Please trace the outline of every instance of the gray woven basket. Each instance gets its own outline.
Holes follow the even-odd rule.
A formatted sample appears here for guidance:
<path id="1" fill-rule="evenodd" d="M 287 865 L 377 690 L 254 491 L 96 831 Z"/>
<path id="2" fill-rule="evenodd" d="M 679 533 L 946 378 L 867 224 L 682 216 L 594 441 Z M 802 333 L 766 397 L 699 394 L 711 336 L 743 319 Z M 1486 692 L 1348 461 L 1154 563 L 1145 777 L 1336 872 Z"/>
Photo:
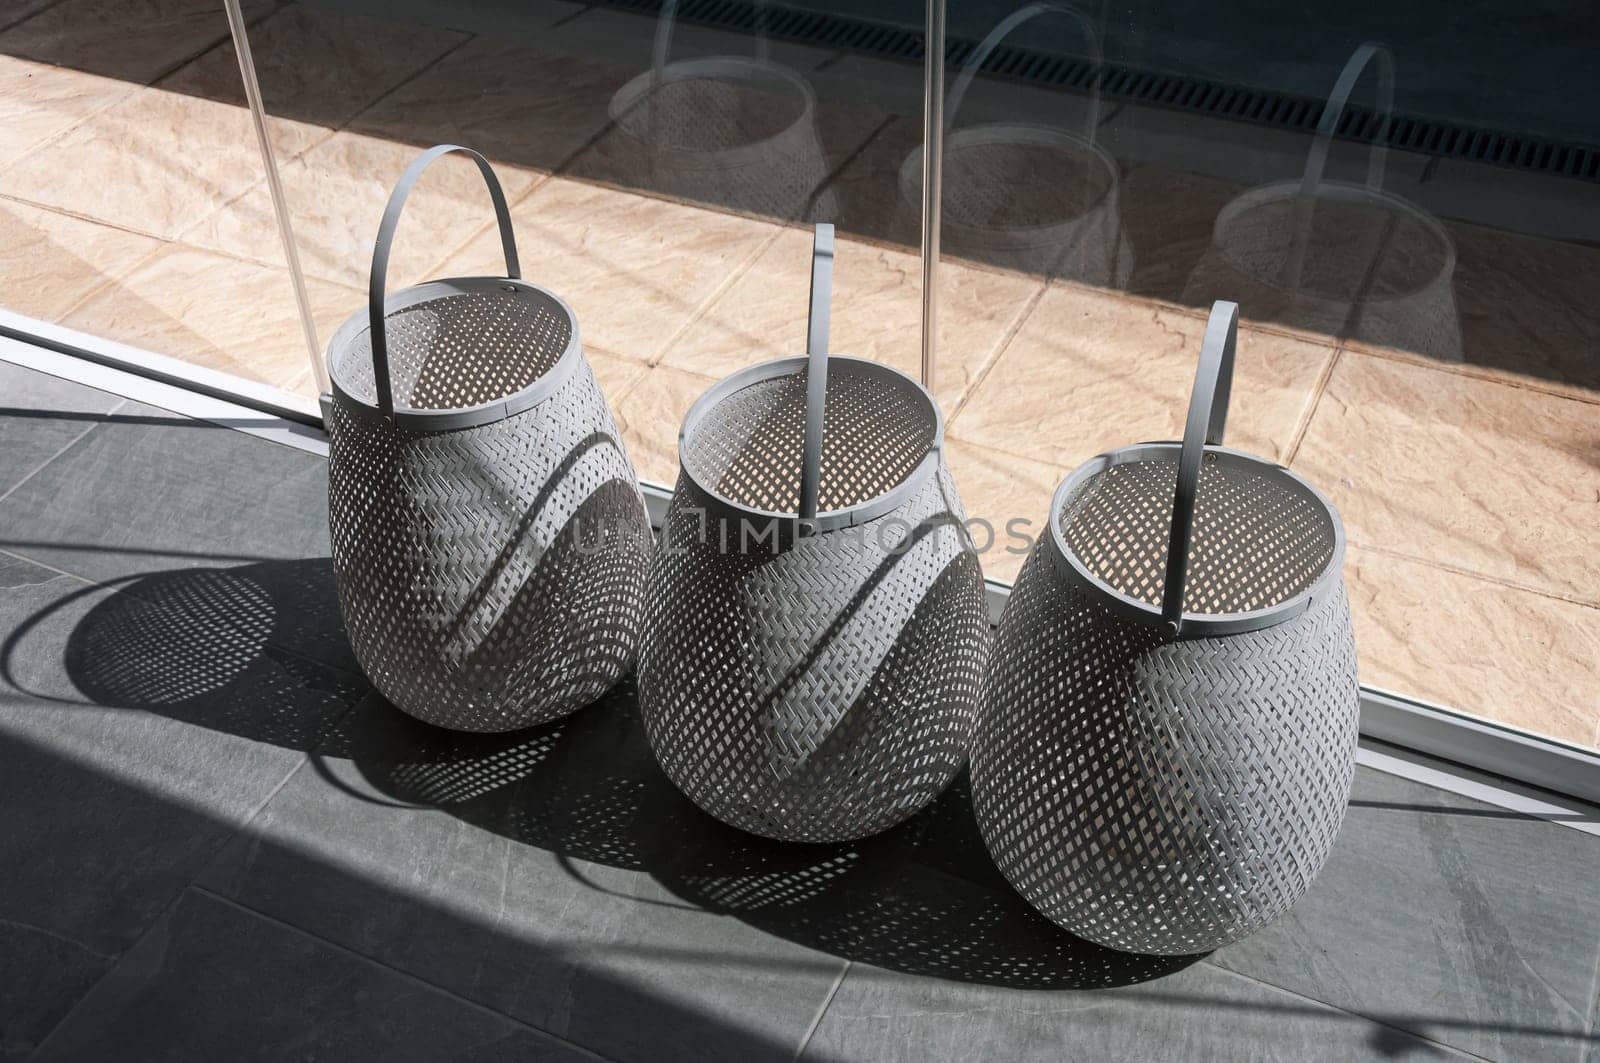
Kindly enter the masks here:
<path id="1" fill-rule="evenodd" d="M 1285 468 L 1221 445 L 1230 388 L 1238 307 L 1218 302 L 1211 313 L 1183 442 L 1134 445 L 1097 456 L 1070 475 L 1055 493 L 1049 530 L 1023 569 L 1000 623 L 971 764 L 975 812 L 990 852 L 1011 884 L 1047 917 L 1079 936 L 1129 952 L 1193 954 L 1232 942 L 1279 916 L 1305 892 L 1327 857 L 1344 814 L 1353 774 L 1358 716 L 1356 657 L 1342 577 L 1344 538 L 1336 512 L 1319 492 Z"/>
<path id="2" fill-rule="evenodd" d="M 330 438 L 329 507 L 335 577 L 343 617 L 357 659 L 376 688 L 396 706 L 429 723 L 467 731 L 503 731 L 536 724 L 576 710 L 604 693 L 634 664 L 651 535 L 642 499 L 610 410 L 581 351 L 577 322 L 559 297 L 521 280 L 505 198 L 486 159 L 467 149 L 445 144 L 423 153 L 405 172 L 388 203 L 375 247 L 369 307 L 343 323 L 328 348 L 331 394 L 323 398 Z M 452 150 L 474 158 L 491 190 L 507 264 L 507 278 L 442 279 L 384 296 L 388 251 L 407 195 L 429 162 Z"/>
<path id="3" fill-rule="evenodd" d="M 826 356 L 827 290 L 831 278 L 832 226 L 818 226 L 808 358 L 779 359 L 744 370 L 715 385 L 690 409 L 679 439 L 681 472 L 647 584 L 647 620 L 639 673 L 641 718 L 651 747 L 669 778 L 704 810 L 735 827 L 777 839 L 818 842 L 855 839 L 889 828 L 934 800 L 964 764 L 975 722 L 989 633 L 980 568 L 942 454 L 942 420 L 933 397 L 911 379 L 877 362 Z"/>

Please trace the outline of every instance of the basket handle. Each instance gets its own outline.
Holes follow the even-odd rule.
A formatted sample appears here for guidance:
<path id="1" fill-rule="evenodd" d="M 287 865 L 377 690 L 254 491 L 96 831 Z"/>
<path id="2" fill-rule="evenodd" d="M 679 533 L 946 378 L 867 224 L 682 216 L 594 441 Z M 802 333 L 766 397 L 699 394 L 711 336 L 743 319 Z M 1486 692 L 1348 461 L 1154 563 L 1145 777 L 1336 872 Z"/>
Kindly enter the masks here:
<path id="1" fill-rule="evenodd" d="M 806 419 L 800 489 L 800 516 L 803 521 L 813 521 L 817 515 L 823 435 L 827 390 L 828 349 L 834 248 L 834 225 L 827 223 L 817 223 L 814 233 L 807 340 L 808 362 Z"/>
<path id="2" fill-rule="evenodd" d="M 652 51 L 653 88 L 658 85 L 663 67 L 668 63 L 678 5 L 677 0 L 664 0 L 658 20 Z M 767 24 L 767 0 L 756 0 L 756 58 L 764 61 L 768 59 L 769 47 L 766 34 Z"/>
<path id="3" fill-rule="evenodd" d="M 1173 635 L 1181 634 L 1184 595 L 1200 474 L 1206 446 L 1222 446 L 1230 397 L 1237 340 L 1238 306 L 1231 301 L 1214 302 L 1204 335 L 1181 448 L 1162 601 L 1162 618 Z"/>
<path id="4" fill-rule="evenodd" d="M 1299 287 L 1308 250 L 1316 190 L 1323 178 L 1333 138 L 1343 118 L 1350 95 L 1369 62 L 1376 65 L 1378 108 L 1381 118 L 1368 164 L 1367 187 L 1374 192 L 1382 188 L 1386 163 L 1386 139 L 1392 121 L 1394 92 L 1394 65 L 1392 55 L 1383 44 L 1369 41 L 1362 44 L 1353 52 L 1336 81 L 1321 115 L 1295 202 L 1292 227 L 1293 239 L 1285 269 L 1286 285 L 1291 292 Z"/>
<path id="5" fill-rule="evenodd" d="M 475 161 L 488 187 L 497 219 L 508 279 L 520 279 L 520 270 L 509 211 L 503 191 L 488 160 L 478 152 L 460 145 L 442 144 L 431 148 L 421 154 L 407 167 L 392 192 L 381 220 L 373 254 L 369 287 L 369 317 L 375 388 L 381 413 L 392 417 L 393 405 L 385 329 L 385 293 L 388 262 L 395 232 L 406 200 L 425 169 L 439 157 L 454 152 L 466 154 Z"/>
<path id="6" fill-rule="evenodd" d="M 1087 139 L 1093 144 L 1099 121 L 1101 69 L 1103 65 L 1103 50 L 1099 34 L 1086 14 L 1077 6 L 1052 0 L 1038 0 L 1017 10 L 997 24 L 975 49 L 952 88 L 945 110 L 946 131 L 953 129 L 955 116 L 965 98 L 978 71 L 1004 39 L 1023 24 L 1038 16 L 1050 13 L 1061 14 L 1075 21 L 1085 37 L 1088 56 L 1092 60 L 1094 72 L 1090 85 L 1090 103 L 1087 120 Z"/>

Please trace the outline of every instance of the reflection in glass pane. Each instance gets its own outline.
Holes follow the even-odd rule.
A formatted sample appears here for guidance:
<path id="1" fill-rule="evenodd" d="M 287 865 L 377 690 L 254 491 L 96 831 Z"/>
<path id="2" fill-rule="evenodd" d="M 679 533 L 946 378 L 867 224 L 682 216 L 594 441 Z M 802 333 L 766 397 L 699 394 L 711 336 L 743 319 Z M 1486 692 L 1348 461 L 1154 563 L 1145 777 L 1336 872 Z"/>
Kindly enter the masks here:
<path id="1" fill-rule="evenodd" d="M 975 380 L 959 394 L 950 426 L 955 471 L 970 507 L 1000 528 L 1011 517 L 1042 521 L 1053 485 L 1083 459 L 1118 445 L 1179 434 L 1205 311 L 1214 298 L 1240 302 L 1244 319 L 1228 443 L 1290 465 L 1333 497 L 1350 535 L 1349 577 L 1365 682 L 1589 746 L 1600 744 L 1599 584 L 1593 499 L 1600 496 L 1595 427 L 1600 399 L 1600 210 L 1589 146 L 1600 139 L 1593 115 L 1575 106 L 1570 85 L 1594 86 L 1594 58 L 1556 17 L 1521 22 L 1513 41 L 1489 12 L 1395 8 L 1305 10 L 978 3 L 952 2 L 943 240 L 947 264 L 985 265 L 1034 280 L 1035 294 L 1021 322 L 990 334 Z M 1063 236 L 1061 249 L 1039 256 L 1019 237 Z M 951 373 L 967 351 L 944 341 L 940 372 Z M 1021 557 L 992 560 L 990 574 L 1009 578 Z M 948 329 L 962 313 L 947 297 L 940 309 Z M 1109 170 L 1087 162 L 1093 150 L 1113 160 Z"/>

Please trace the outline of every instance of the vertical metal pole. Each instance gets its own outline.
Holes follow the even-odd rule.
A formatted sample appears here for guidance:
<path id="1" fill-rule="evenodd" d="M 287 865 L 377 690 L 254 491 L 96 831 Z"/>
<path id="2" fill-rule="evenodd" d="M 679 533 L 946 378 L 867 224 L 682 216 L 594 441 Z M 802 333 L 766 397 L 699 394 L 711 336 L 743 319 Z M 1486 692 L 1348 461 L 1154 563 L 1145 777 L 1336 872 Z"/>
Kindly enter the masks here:
<path id="1" fill-rule="evenodd" d="M 922 246 L 922 347 L 921 370 L 922 383 L 930 392 L 934 392 L 936 376 L 938 284 L 937 275 L 940 247 L 945 45 L 945 0 L 927 0 L 926 11 L 923 159 Z"/>
<path id="2" fill-rule="evenodd" d="M 330 387 L 317 336 L 286 199 L 283 191 L 267 126 L 263 102 L 239 0 L 225 0 L 225 7 L 247 101 L 263 161 L 266 178 L 296 302 L 301 328 L 319 393 L 327 393 Z"/>

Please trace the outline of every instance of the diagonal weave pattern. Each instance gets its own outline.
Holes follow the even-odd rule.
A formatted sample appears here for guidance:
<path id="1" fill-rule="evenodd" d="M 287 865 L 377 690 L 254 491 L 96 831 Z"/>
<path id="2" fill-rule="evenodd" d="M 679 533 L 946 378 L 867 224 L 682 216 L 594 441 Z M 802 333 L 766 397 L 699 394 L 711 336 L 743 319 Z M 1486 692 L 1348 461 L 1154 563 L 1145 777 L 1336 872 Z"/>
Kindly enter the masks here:
<path id="1" fill-rule="evenodd" d="M 1259 631 L 1174 641 L 1157 628 L 1116 614 L 1060 574 L 1045 543 L 1026 562 L 1001 621 L 972 760 L 974 806 L 988 849 L 1011 884 L 1047 917 L 1079 936 L 1123 950 L 1156 954 L 1196 954 L 1238 939 L 1278 917 L 1304 894 L 1328 856 L 1343 817 L 1353 775 L 1358 716 L 1356 658 L 1343 582 L 1292 620 Z"/>
<path id="2" fill-rule="evenodd" d="M 947 470 L 941 465 L 909 500 L 876 521 L 802 538 L 781 551 L 753 525 L 741 542 L 741 518 L 707 518 L 708 499 L 687 475 L 680 477 L 647 585 L 646 635 L 640 662 L 640 713 L 653 752 L 672 781 L 708 813 L 746 831 L 783 840 L 822 842 L 861 838 L 902 821 L 937 797 L 963 765 L 975 722 L 989 635 L 981 574 Z"/>
<path id="3" fill-rule="evenodd" d="M 530 726 L 574 711 L 602 695 L 633 665 L 638 640 L 642 588 L 651 539 L 643 501 L 611 413 L 587 362 L 580 357 L 554 392 L 523 412 L 471 429 L 431 432 L 393 426 L 335 397 L 330 420 L 329 504 L 334 563 L 341 609 L 357 659 L 374 686 L 398 707 L 430 723 L 466 731 L 501 731 Z"/>

